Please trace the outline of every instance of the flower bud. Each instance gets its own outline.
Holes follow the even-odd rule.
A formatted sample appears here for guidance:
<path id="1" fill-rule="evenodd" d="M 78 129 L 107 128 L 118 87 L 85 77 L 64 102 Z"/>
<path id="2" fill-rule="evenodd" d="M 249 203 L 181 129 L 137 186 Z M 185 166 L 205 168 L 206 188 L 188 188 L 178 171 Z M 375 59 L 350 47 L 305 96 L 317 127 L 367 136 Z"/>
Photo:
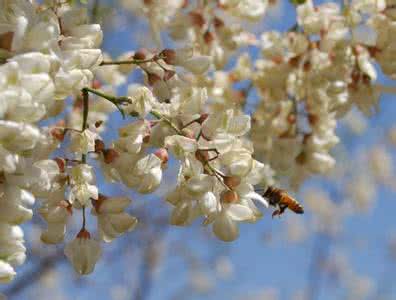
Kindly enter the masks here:
<path id="1" fill-rule="evenodd" d="M 110 148 L 112 149 L 107 149 L 103 151 L 104 157 L 104 162 L 107 164 L 109 164 L 113 162 L 119 157 L 119 153 L 114 149 Z"/>
<path id="2" fill-rule="evenodd" d="M 102 83 L 98 80 L 96 79 L 92 81 L 92 88 L 95 89 L 100 89 L 102 87 Z"/>
<path id="3" fill-rule="evenodd" d="M 52 128 L 50 131 L 51 136 L 55 138 L 57 140 L 61 142 L 64 140 L 65 134 L 65 130 L 62 128 Z"/>
<path id="4" fill-rule="evenodd" d="M 170 220 L 170 224 L 173 225 L 180 226 L 184 226 L 188 224 L 191 216 L 192 214 L 192 207 L 190 203 L 185 201 L 182 201 L 173 209 Z"/>
<path id="5" fill-rule="evenodd" d="M 175 64 L 176 56 L 176 51 L 172 49 L 164 49 L 160 54 L 160 55 L 165 62 L 170 65 L 174 65 Z"/>
<path id="6" fill-rule="evenodd" d="M 212 32 L 208 31 L 205 32 L 203 37 L 206 44 L 211 44 L 215 38 Z"/>
<path id="7" fill-rule="evenodd" d="M 157 82 L 162 80 L 160 76 L 154 73 L 149 73 L 147 74 L 148 78 L 147 77 L 148 81 L 148 83 L 151 87 L 152 86 Z"/>
<path id="8" fill-rule="evenodd" d="M 213 20 L 214 27 L 217 29 L 224 26 L 224 22 L 220 19 L 221 18 L 215 17 Z"/>
<path id="9" fill-rule="evenodd" d="M 209 114 L 207 113 L 203 113 L 203 115 L 202 113 L 197 121 L 200 125 L 201 124 L 208 118 Z"/>
<path id="10" fill-rule="evenodd" d="M 208 151 L 204 151 L 198 150 L 195 153 L 195 158 L 199 161 L 204 164 L 205 163 L 209 160 L 209 156 Z"/>
<path id="11" fill-rule="evenodd" d="M 0 260 L 0 283 L 7 283 L 11 281 L 12 281 L 16 274 L 16 273 L 10 264 L 7 263 L 2 260 Z"/>
<path id="12" fill-rule="evenodd" d="M 82 229 L 77 236 L 73 241 L 66 245 L 64 252 L 66 256 L 72 264 L 76 272 L 82 275 L 91 273 L 94 269 L 96 263 L 101 256 L 101 250 L 99 242 L 91 239 L 90 234 L 86 229 Z"/>
<path id="13" fill-rule="evenodd" d="M 142 60 L 146 59 L 146 55 L 143 50 L 141 50 L 137 51 L 133 56 L 133 59 L 138 60 Z"/>
<path id="14" fill-rule="evenodd" d="M 161 148 L 157 150 L 154 152 L 154 156 L 155 155 L 161 160 L 163 164 L 166 164 L 168 162 L 169 154 L 168 156 L 168 152 L 165 148 Z"/>
<path id="15" fill-rule="evenodd" d="M 55 159 L 54 157 L 54 160 L 57 164 L 61 173 L 64 173 L 65 171 L 66 163 L 65 159 L 64 159 L 60 157 L 56 157 Z"/>
<path id="16" fill-rule="evenodd" d="M 206 22 L 204 16 L 199 12 L 194 12 L 194 11 L 189 13 L 190 18 L 193 25 L 202 28 L 205 24 Z"/>
<path id="17" fill-rule="evenodd" d="M 239 202 L 239 196 L 237 192 L 230 190 L 228 190 L 221 193 L 221 201 L 224 203 L 235 203 Z"/>
<path id="18" fill-rule="evenodd" d="M 225 176 L 223 179 L 225 185 L 226 185 L 231 189 L 233 189 L 237 187 L 241 182 L 241 178 L 237 176 Z"/>
<path id="19" fill-rule="evenodd" d="M 12 49 L 12 43 L 14 35 L 14 32 L 10 31 L 0 34 L 0 49 L 4 49 L 8 51 L 11 51 Z"/>
<path id="20" fill-rule="evenodd" d="M 98 139 L 96 139 L 95 142 L 95 152 L 98 153 L 99 153 L 105 150 L 105 144 L 102 140 Z"/>
<path id="21" fill-rule="evenodd" d="M 41 234 L 40 238 L 43 243 L 50 244 L 57 244 L 62 242 L 63 241 L 66 230 L 66 224 L 64 223 L 48 223 L 48 229 Z"/>

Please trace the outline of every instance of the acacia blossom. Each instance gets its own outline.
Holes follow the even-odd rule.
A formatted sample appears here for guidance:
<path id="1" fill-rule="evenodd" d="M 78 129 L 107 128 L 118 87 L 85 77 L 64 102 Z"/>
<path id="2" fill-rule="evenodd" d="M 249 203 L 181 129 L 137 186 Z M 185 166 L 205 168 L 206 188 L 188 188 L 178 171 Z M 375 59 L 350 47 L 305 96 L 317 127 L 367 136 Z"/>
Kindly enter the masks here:
<path id="1" fill-rule="evenodd" d="M 26 256 L 22 230 L 19 225 L 29 220 L 34 213 L 31 208 L 39 198 L 38 211 L 48 226 L 41 234 L 42 243 L 62 244 L 75 219 L 81 220 L 82 225 L 75 238 L 66 242 L 64 253 L 78 274 L 91 274 L 102 253 L 101 242 L 109 243 L 137 226 L 138 220 L 129 213 L 131 198 L 105 195 L 97 180 L 99 173 L 108 181 L 144 194 L 155 193 L 167 175 L 168 161 L 176 161 L 179 174 L 164 198 L 171 208 L 169 223 L 178 226 L 188 226 L 198 219 L 222 241 L 231 242 L 239 237 L 239 223 L 256 223 L 270 203 L 258 191 L 274 185 L 280 176 L 290 188 L 297 188 L 311 175 L 328 173 L 336 163 L 331 151 L 340 140 L 335 131 L 339 120 L 355 107 L 368 117 L 378 109 L 379 97 L 387 88 L 376 84 L 378 67 L 390 78 L 396 77 L 394 32 L 396 27 L 394 5 L 388 1 L 353 1 L 345 8 L 336 3 L 315 4 L 310 0 L 296 4 L 296 25 L 287 32 L 267 31 L 259 35 L 247 29 L 243 21 L 260 22 L 274 1 L 239 0 L 197 1 L 120 1 L 127 10 L 147 19 L 158 50 L 130 49 L 115 59 L 101 50 L 103 34 L 100 24 L 91 24 L 85 7 L 68 1 L 0 1 L 0 282 L 9 282 L 16 276 L 15 267 L 23 263 Z M 107 124 L 113 111 L 126 119 L 113 140 L 106 138 Z M 318 211 L 325 219 L 325 226 L 337 230 L 331 212 L 335 208 L 323 197 L 327 210 Z M 356 28 L 365 25 L 375 32 L 375 39 L 367 43 L 357 38 Z M 252 90 L 256 96 L 254 113 L 247 113 Z M 134 71 L 142 74 L 141 82 L 128 83 Z M 166 32 L 173 42 L 163 47 L 162 32 Z M 245 47 L 256 47 L 258 55 L 254 59 Z M 374 154 L 371 161 L 373 169 L 378 170 L 380 165 Z M 117 96 L 118 88 L 126 85 L 126 95 Z M 90 228 L 89 218 L 96 218 L 96 231 Z M 319 208 L 309 199 L 309 206 Z"/>

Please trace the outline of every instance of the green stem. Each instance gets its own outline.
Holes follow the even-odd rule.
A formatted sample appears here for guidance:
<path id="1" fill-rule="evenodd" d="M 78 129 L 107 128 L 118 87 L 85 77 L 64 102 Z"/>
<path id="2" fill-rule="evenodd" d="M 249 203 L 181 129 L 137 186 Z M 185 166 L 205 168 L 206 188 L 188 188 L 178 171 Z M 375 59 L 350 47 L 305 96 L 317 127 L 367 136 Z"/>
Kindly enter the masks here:
<path id="1" fill-rule="evenodd" d="M 107 94 L 99 90 L 94 89 L 92 88 L 86 87 L 82 89 L 84 94 L 84 91 L 88 93 L 89 92 L 105 99 L 109 101 L 115 105 L 122 115 L 124 119 L 125 118 L 125 114 L 123 110 L 120 106 L 121 105 L 125 103 L 132 103 L 132 101 L 130 97 L 125 96 L 121 96 L 119 97 Z"/>
<path id="2" fill-rule="evenodd" d="M 83 116 L 82 131 L 84 131 L 87 127 L 87 123 L 89 107 L 89 98 L 88 91 L 84 90 L 83 91 Z"/>
<path id="3" fill-rule="evenodd" d="M 107 94 L 99 90 L 94 89 L 92 88 L 86 87 L 82 89 L 86 91 L 101 97 L 107 100 L 108 100 L 114 104 L 117 105 L 125 103 L 131 103 L 131 98 L 126 96 L 121 96 L 119 97 Z"/>
<path id="4" fill-rule="evenodd" d="M 89 96 L 88 91 L 83 89 L 82 91 L 83 97 L 83 114 L 82 129 L 82 133 L 88 126 L 87 121 L 88 121 L 89 103 Z M 84 153 L 82 156 L 82 163 L 85 163 L 86 161 L 86 156 Z"/>
<path id="5" fill-rule="evenodd" d="M 119 97 L 111 95 L 106 94 L 101 91 L 87 87 L 86 87 L 82 89 L 83 93 L 84 94 L 89 92 L 96 95 L 101 97 L 113 103 L 119 109 L 124 117 L 124 113 L 122 109 L 118 106 L 121 104 L 126 103 L 131 103 L 131 98 L 129 97 L 123 96 Z M 159 112 L 152 110 L 150 113 L 156 118 L 165 122 L 166 123 L 180 135 L 184 135 L 182 131 L 170 120 L 164 116 Z"/>
<path id="6" fill-rule="evenodd" d="M 82 209 L 82 216 L 83 218 L 82 229 L 85 230 L 86 224 L 86 217 L 85 206 L 83 206 Z"/>
<path id="7" fill-rule="evenodd" d="M 99 13 L 99 9 L 100 5 L 99 0 L 95 0 L 92 7 L 92 22 L 90 23 L 97 23 Z"/>
<path id="8" fill-rule="evenodd" d="M 83 99 L 83 116 L 82 127 L 82 131 L 83 133 L 85 129 L 88 128 L 88 122 L 89 102 L 89 95 L 88 90 L 83 89 L 82 91 Z M 85 229 L 86 222 L 85 207 L 84 205 L 82 208 L 82 212 L 83 220 L 82 229 Z M 87 155 L 86 154 L 82 154 L 81 162 L 84 164 L 85 164 L 87 159 Z"/>
<path id="9" fill-rule="evenodd" d="M 138 65 L 141 64 L 155 61 L 157 60 L 155 56 L 154 57 L 147 59 L 141 60 L 137 59 L 133 59 L 120 61 L 103 61 L 100 65 L 100 66 L 107 65 L 119 65 L 134 64 Z"/>

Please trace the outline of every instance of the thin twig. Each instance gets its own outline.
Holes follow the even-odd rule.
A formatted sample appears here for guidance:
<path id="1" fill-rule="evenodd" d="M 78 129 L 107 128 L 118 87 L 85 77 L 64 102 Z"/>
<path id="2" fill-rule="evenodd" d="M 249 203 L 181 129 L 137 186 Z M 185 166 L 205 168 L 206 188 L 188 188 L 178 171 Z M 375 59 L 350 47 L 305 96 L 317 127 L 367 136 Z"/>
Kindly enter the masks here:
<path id="1" fill-rule="evenodd" d="M 182 131 L 170 120 L 164 116 L 160 113 L 156 111 L 152 110 L 150 113 L 156 118 L 165 122 L 180 135 L 184 135 Z"/>
<path id="2" fill-rule="evenodd" d="M 122 65 L 135 64 L 137 65 L 145 63 L 152 62 L 157 60 L 157 56 L 154 56 L 154 57 L 147 59 L 142 60 L 136 59 L 125 60 L 119 61 L 103 61 L 100 65 L 100 66 L 109 65 Z"/>
<path id="3" fill-rule="evenodd" d="M 322 263 L 325 259 L 330 245 L 330 239 L 328 236 L 318 235 L 315 239 L 311 256 L 311 263 L 310 267 L 308 271 L 308 281 L 307 296 L 307 300 L 315 300 L 319 298 L 320 288 L 322 276 Z"/>

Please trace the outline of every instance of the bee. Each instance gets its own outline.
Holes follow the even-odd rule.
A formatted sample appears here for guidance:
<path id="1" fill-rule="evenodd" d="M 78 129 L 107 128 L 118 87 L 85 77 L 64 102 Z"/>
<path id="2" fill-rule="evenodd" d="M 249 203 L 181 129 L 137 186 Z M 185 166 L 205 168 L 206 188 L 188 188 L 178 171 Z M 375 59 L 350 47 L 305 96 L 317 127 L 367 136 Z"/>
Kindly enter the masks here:
<path id="1" fill-rule="evenodd" d="M 273 217 L 277 215 L 282 215 L 287 208 L 294 212 L 295 213 L 299 214 L 303 214 L 304 212 L 303 206 L 296 200 L 292 197 L 285 191 L 284 190 L 269 186 L 263 195 L 263 196 L 269 200 L 269 204 L 277 208 L 278 209 L 273 212 L 272 217 Z"/>

